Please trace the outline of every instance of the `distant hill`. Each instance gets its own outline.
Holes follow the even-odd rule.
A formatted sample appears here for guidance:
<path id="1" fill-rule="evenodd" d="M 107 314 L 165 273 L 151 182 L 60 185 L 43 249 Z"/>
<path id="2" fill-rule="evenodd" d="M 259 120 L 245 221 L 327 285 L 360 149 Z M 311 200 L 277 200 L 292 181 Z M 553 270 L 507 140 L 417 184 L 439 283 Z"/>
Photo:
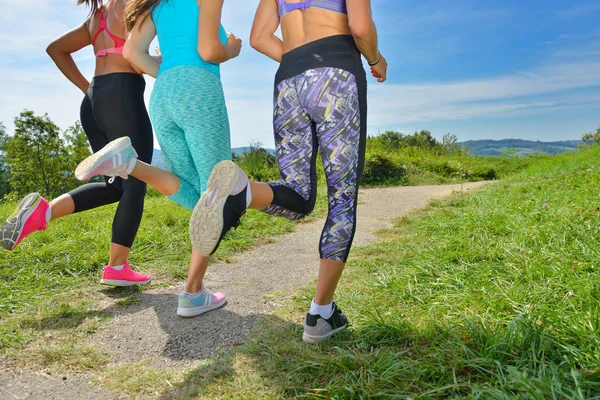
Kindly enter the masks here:
<path id="1" fill-rule="evenodd" d="M 574 140 L 550 142 L 534 141 L 515 139 L 504 139 L 502 140 L 481 140 L 467 141 L 459 143 L 462 147 L 467 147 L 470 155 L 487 156 L 499 156 L 511 149 L 516 150 L 513 155 L 522 156 L 530 155 L 535 153 L 556 154 L 561 154 L 568 151 L 575 151 L 583 142 L 579 140 Z"/>
<path id="2" fill-rule="evenodd" d="M 236 154 L 236 155 L 240 155 L 245 151 L 250 151 L 251 147 L 247 146 L 248 147 L 242 147 L 232 148 L 232 152 Z M 265 150 L 270 153 L 274 155 L 276 153 L 274 149 L 272 149 L 266 148 Z"/>
<path id="3" fill-rule="evenodd" d="M 168 169 L 167 164 L 161 150 L 155 148 L 153 154 L 152 165 L 162 169 L 166 170 Z M 234 149 L 233 147 L 232 152 L 237 155 L 241 155 L 245 151 L 249 151 L 251 147 L 239 147 Z M 270 154 L 275 154 L 275 150 L 271 149 L 266 149 Z"/>
<path id="4" fill-rule="evenodd" d="M 578 146 L 584 143 L 580 140 L 575 140 L 548 142 L 523 140 L 519 139 L 504 139 L 500 140 L 477 140 L 461 142 L 458 144 L 463 147 L 467 147 L 470 155 L 483 156 L 499 156 L 511 149 L 515 149 L 514 156 L 527 156 L 535 153 L 546 154 L 561 154 L 565 152 L 577 150 Z M 163 169 L 168 169 L 163 155 L 160 149 L 154 149 L 152 165 L 156 166 Z M 241 155 L 245 151 L 250 151 L 250 146 L 242 147 L 233 148 L 232 152 L 237 155 Z M 275 154 L 275 150 L 271 149 L 266 149 L 270 154 Z"/>

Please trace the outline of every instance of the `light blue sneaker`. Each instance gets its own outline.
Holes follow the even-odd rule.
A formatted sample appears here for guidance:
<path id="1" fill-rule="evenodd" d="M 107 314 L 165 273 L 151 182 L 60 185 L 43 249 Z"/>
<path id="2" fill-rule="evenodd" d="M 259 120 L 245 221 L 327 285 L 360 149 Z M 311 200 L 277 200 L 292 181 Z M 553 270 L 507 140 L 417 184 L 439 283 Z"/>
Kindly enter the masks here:
<path id="1" fill-rule="evenodd" d="M 87 180 L 95 176 L 101 176 L 120 177 L 126 180 L 134 167 L 138 156 L 132 145 L 129 137 L 122 137 L 110 142 L 104 147 L 81 162 L 76 169 L 75 176 L 80 180 Z"/>
<path id="2" fill-rule="evenodd" d="M 179 296 L 177 315 L 184 317 L 193 317 L 218 308 L 222 306 L 226 303 L 226 296 L 222 293 L 213 293 L 205 287 L 199 294 L 191 294 L 183 291 Z"/>

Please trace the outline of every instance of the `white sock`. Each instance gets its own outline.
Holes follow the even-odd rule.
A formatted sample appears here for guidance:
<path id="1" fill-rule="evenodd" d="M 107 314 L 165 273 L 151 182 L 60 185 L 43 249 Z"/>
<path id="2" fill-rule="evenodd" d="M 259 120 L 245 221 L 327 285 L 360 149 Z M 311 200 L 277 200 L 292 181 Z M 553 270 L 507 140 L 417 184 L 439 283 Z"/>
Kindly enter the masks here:
<path id="1" fill-rule="evenodd" d="M 124 263 L 123 265 L 115 266 L 111 266 L 111 268 L 115 270 L 120 271 L 124 268 Z"/>
<path id="2" fill-rule="evenodd" d="M 205 288 L 204 284 L 203 282 L 200 291 L 196 293 L 192 293 L 185 291 L 183 293 L 188 296 L 191 297 L 197 297 L 202 294 Z"/>
<path id="3" fill-rule="evenodd" d="M 247 188 L 246 196 L 247 208 L 249 207 L 252 201 L 252 198 L 251 187 L 250 183 L 248 183 Z"/>
<path id="4" fill-rule="evenodd" d="M 46 212 L 45 219 L 47 223 L 49 223 L 51 219 L 51 207 L 50 204 Z"/>
<path id="5" fill-rule="evenodd" d="M 326 319 L 330 318 L 333 313 L 333 303 L 330 303 L 326 305 L 319 305 L 315 303 L 315 302 L 313 298 L 310 308 L 309 313 L 313 315 L 319 315 L 323 318 Z"/>

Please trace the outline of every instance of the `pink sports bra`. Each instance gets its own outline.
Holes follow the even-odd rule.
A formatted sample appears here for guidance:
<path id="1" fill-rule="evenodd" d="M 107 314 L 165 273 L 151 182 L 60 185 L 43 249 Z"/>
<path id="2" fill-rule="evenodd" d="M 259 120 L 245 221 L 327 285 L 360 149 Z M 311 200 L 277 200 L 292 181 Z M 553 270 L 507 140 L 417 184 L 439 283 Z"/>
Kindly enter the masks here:
<path id="1" fill-rule="evenodd" d="M 123 55 L 123 48 L 125 44 L 126 40 L 118 37 L 114 35 L 109 31 L 107 23 L 107 17 L 103 14 L 102 7 L 99 10 L 99 21 L 100 25 L 92 40 L 92 44 L 94 45 L 98 37 L 102 31 L 106 32 L 110 38 L 114 41 L 114 47 L 107 49 L 102 49 L 95 53 L 96 57 L 102 57 L 108 54 L 114 54 Z M 114 1 L 115 0 L 111 0 L 107 5 L 106 8 L 107 10 Z"/>
<path id="2" fill-rule="evenodd" d="M 347 14 L 346 1 L 344 0 L 306 0 L 301 2 L 295 3 L 289 3 L 284 0 L 278 0 L 278 4 L 279 14 L 280 18 L 286 14 L 292 11 L 297 10 L 304 10 L 311 7 L 320 8 L 339 13 L 343 14 Z"/>

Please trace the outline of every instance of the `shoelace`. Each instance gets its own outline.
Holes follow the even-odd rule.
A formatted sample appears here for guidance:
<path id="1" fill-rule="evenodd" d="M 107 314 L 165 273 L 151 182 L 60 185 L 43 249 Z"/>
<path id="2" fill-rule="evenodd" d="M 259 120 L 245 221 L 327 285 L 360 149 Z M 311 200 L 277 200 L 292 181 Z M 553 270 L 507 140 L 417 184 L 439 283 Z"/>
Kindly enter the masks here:
<path id="1" fill-rule="evenodd" d="M 125 172 L 127 168 L 127 164 L 123 164 L 120 169 L 117 170 L 114 175 L 111 175 L 111 177 L 108 181 L 109 184 L 112 184 L 116 178 L 116 177 L 120 177 L 123 179 L 127 179 L 128 177 L 126 173 Z"/>
<path id="2" fill-rule="evenodd" d="M 335 302 L 332 302 L 333 309 L 334 311 L 336 310 L 341 314 L 343 314 L 343 311 L 339 308 Z"/>

